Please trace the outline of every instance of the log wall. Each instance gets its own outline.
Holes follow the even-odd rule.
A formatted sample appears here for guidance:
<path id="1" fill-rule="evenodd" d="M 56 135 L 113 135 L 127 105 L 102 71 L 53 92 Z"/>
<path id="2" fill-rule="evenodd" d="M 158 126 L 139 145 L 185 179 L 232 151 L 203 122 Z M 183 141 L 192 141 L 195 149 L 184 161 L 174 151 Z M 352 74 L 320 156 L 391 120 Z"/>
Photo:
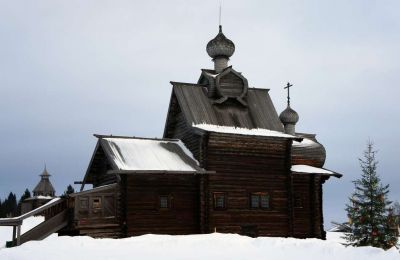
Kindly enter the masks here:
<path id="1" fill-rule="evenodd" d="M 209 175 L 207 184 L 208 188 L 207 202 L 208 206 L 208 232 L 221 232 L 246 233 L 246 228 L 250 226 L 259 236 L 290 236 L 291 232 L 289 184 L 289 176 L 290 140 L 264 137 L 245 136 L 210 133 L 207 146 L 206 159 L 207 170 L 215 171 L 218 173 Z M 267 192 L 270 197 L 270 209 L 251 209 L 250 204 L 250 195 L 254 192 Z M 214 210 L 213 196 L 214 192 L 222 192 L 226 194 L 226 210 Z"/>
<path id="2" fill-rule="evenodd" d="M 137 175 L 126 175 L 125 180 L 126 184 L 125 199 L 126 211 L 125 215 L 126 223 L 126 232 L 127 236 L 140 235 L 150 233 L 179 235 L 200 233 L 200 219 L 199 215 L 200 207 L 200 193 L 199 182 L 200 176 L 189 174 L 139 174 Z M 168 209 L 160 208 L 159 201 L 159 196 L 168 196 L 170 199 L 170 206 Z"/>

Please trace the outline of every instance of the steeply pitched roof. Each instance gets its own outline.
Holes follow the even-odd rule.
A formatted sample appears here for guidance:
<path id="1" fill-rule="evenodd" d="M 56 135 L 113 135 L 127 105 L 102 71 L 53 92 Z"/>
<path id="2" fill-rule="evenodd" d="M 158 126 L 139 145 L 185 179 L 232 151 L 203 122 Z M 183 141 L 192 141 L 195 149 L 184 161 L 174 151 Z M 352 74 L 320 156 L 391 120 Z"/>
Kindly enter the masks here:
<path id="1" fill-rule="evenodd" d="M 171 82 L 173 86 L 173 95 L 175 96 L 189 126 L 202 124 L 237 127 L 250 129 L 259 128 L 282 132 L 284 131 L 283 126 L 274 107 L 271 99 L 268 93 L 269 89 L 263 89 L 249 88 L 246 97 L 247 106 L 244 106 L 237 102 L 226 102 L 222 104 L 215 104 L 207 95 L 207 90 L 204 86 L 197 84 Z"/>
<path id="2" fill-rule="evenodd" d="M 50 175 L 51 176 L 47 171 L 46 166 L 41 175 L 41 179 L 39 182 L 33 190 L 34 195 L 53 196 L 54 196 L 55 190 L 49 179 Z"/>

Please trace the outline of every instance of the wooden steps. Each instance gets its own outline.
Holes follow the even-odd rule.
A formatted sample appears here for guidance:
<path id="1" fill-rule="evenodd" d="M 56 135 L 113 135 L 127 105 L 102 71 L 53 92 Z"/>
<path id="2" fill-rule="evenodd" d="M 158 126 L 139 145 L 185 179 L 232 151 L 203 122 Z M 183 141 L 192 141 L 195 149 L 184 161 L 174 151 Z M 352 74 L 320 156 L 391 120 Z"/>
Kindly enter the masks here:
<path id="1" fill-rule="evenodd" d="M 32 240 L 41 240 L 58 231 L 68 225 L 68 218 L 67 211 L 66 209 L 61 212 L 47 220 L 25 233 L 21 235 L 20 242 L 21 240 L 21 244 Z"/>

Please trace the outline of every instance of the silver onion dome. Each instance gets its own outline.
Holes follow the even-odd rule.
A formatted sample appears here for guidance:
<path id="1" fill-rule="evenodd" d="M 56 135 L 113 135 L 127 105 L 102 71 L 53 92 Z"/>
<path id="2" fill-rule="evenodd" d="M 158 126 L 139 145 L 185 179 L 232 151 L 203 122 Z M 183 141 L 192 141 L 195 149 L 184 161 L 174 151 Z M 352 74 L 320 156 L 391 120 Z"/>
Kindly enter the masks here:
<path id="1" fill-rule="evenodd" d="M 299 121 L 299 117 L 298 113 L 294 110 L 288 105 L 286 109 L 281 113 L 279 117 L 281 121 L 284 125 L 289 124 L 295 124 Z"/>
<path id="2" fill-rule="evenodd" d="M 218 57 L 224 57 L 228 58 L 232 56 L 235 50 L 235 46 L 233 42 L 227 38 L 226 37 L 222 32 L 222 27 L 220 24 L 219 28 L 219 32 L 217 36 L 215 38 L 208 42 L 206 49 L 207 52 L 210 57 L 214 59 Z"/>

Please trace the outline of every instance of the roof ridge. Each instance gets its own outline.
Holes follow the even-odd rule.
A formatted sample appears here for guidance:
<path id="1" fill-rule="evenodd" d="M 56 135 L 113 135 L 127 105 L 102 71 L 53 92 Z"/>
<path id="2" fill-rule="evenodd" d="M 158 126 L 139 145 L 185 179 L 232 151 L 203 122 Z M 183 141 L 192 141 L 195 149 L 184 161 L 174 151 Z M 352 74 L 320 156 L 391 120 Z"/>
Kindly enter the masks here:
<path id="1" fill-rule="evenodd" d="M 105 138 L 113 138 L 126 139 L 130 139 L 147 140 L 164 141 L 181 141 L 180 139 L 166 138 L 159 138 L 155 137 L 153 138 L 149 137 L 145 137 L 129 136 L 110 135 L 109 135 L 93 134 L 96 137 L 100 139 Z"/>
<path id="2" fill-rule="evenodd" d="M 182 82 L 170 81 L 170 84 L 175 85 L 186 85 L 197 86 L 202 87 L 206 86 L 205 84 L 191 83 Z"/>

